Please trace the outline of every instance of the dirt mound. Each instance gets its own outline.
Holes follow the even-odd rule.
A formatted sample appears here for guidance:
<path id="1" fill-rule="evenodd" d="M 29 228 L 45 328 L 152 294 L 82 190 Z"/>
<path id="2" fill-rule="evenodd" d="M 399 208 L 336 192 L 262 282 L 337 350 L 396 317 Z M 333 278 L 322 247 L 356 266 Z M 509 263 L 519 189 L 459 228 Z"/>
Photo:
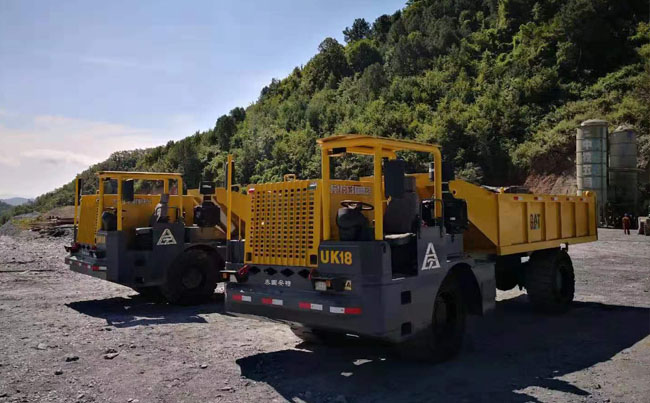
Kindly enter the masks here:
<path id="1" fill-rule="evenodd" d="M 534 193 L 548 194 L 575 195 L 577 190 L 576 178 L 574 174 L 565 173 L 561 175 L 557 174 L 549 174 L 545 175 L 537 174 L 532 174 L 528 176 L 524 184 L 527 187 Z"/>
<path id="2" fill-rule="evenodd" d="M 42 214 L 43 217 L 47 218 L 51 217 L 66 218 L 73 218 L 74 216 L 74 206 L 64 206 L 62 207 L 58 207 L 51 210 Z"/>

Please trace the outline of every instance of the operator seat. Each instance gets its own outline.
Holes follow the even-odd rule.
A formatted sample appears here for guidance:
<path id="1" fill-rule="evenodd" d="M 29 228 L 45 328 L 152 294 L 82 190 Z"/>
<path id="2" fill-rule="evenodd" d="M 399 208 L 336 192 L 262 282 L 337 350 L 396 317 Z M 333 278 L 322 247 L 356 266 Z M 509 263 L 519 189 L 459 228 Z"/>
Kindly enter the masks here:
<path id="1" fill-rule="evenodd" d="M 418 215 L 419 205 L 418 197 L 416 191 L 415 178 L 406 176 L 404 182 L 404 192 L 400 198 L 391 197 L 387 205 L 384 215 L 384 226 L 385 240 L 394 245 L 400 245 L 408 243 L 415 234 L 416 220 Z"/>
<path id="2" fill-rule="evenodd" d="M 169 199 L 170 195 L 167 193 L 163 193 L 160 197 L 160 202 L 156 206 L 150 220 L 150 226 L 152 226 L 156 223 L 164 223 L 169 222 L 168 207 L 169 209 Z"/>
<path id="3" fill-rule="evenodd" d="M 212 196 L 215 192 L 216 186 L 215 182 L 203 181 L 200 184 L 200 192 L 203 197 L 202 204 L 194 207 L 194 222 L 197 226 L 205 228 L 219 225 L 221 221 L 221 211 L 219 206 L 212 201 Z"/>

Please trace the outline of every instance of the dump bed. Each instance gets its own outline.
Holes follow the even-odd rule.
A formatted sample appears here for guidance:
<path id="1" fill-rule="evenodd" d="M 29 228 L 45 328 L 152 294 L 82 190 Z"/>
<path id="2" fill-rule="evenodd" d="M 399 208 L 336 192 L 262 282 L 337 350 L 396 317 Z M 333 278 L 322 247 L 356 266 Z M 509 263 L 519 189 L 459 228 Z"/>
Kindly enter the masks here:
<path id="1" fill-rule="evenodd" d="M 448 185 L 454 197 L 466 200 L 470 227 L 464 235 L 464 249 L 469 252 L 491 253 L 499 255 L 507 255 L 557 247 L 563 244 L 571 244 L 589 242 L 597 240 L 596 194 L 589 192 L 582 196 L 527 194 L 520 194 L 493 192 L 460 180 L 454 180 Z"/>

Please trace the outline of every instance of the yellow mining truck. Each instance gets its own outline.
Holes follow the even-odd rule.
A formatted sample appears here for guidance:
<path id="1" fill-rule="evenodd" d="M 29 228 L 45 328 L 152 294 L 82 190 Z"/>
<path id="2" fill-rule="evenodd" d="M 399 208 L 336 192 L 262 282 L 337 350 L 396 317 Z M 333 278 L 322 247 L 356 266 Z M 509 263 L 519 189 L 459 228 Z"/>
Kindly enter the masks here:
<path id="1" fill-rule="evenodd" d="M 228 192 L 225 187 L 218 188 L 212 182 L 202 182 L 200 188 L 183 192 L 183 179 L 179 173 L 105 172 L 97 173 L 99 184 L 97 194 L 81 195 L 80 179 L 75 180 L 75 230 L 73 243 L 65 249 L 70 253 L 65 259 L 71 270 L 131 287 L 142 294 L 149 296 L 161 295 L 169 302 L 182 304 L 198 302 L 213 294 L 228 255 L 228 239 L 233 235 L 243 236 L 249 209 L 247 196 L 233 190 L 232 183 Z M 228 179 L 232 177 L 232 169 L 229 169 Z M 233 166 L 229 156 L 229 166 Z"/>
<path id="2" fill-rule="evenodd" d="M 506 189 L 490 190 L 453 178 L 453 173 L 444 171 L 439 147 L 415 142 L 358 135 L 321 138 L 322 178 L 300 180 L 288 175 L 283 182 L 251 185 L 248 189 L 249 206 L 246 236 L 230 240 L 230 251 L 222 276 L 228 283 L 226 289 L 226 311 L 237 314 L 251 314 L 291 323 L 296 334 L 308 340 L 328 340 L 346 334 L 375 338 L 397 343 L 420 356 L 438 360 L 450 358 L 460 350 L 464 332 L 466 314 L 482 314 L 494 307 L 496 288 L 525 287 L 534 306 L 549 311 L 562 311 L 568 308 L 574 296 L 574 270 L 567 250 L 570 244 L 595 241 L 597 237 L 596 199 L 592 193 L 579 196 L 509 193 Z M 346 154 L 360 154 L 372 157 L 373 176 L 355 180 L 331 178 L 332 160 Z M 401 155 L 405 152 L 425 154 L 430 163 L 424 173 L 412 173 Z"/>

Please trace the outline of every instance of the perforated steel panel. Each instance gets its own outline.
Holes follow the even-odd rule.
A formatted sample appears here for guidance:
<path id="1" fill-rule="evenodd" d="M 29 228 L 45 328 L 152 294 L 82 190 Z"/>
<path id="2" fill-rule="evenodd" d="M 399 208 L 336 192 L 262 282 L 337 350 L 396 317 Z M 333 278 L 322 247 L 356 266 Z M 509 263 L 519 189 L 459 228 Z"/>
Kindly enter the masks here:
<path id="1" fill-rule="evenodd" d="M 320 181 L 311 181 L 304 180 L 278 183 L 252 185 L 250 228 L 246 241 L 245 263 L 294 266 L 316 266 L 318 249 L 321 236 L 321 208 Z"/>

